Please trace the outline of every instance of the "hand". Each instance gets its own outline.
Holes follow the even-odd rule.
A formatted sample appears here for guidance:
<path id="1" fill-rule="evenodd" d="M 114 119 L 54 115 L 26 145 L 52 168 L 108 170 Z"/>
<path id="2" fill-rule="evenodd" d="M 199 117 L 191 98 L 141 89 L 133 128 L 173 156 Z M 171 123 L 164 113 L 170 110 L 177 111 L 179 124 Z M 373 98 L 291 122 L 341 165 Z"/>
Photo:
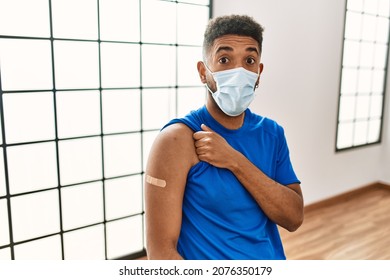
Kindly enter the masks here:
<path id="1" fill-rule="evenodd" d="M 220 168 L 229 168 L 231 164 L 233 159 L 233 155 L 236 150 L 232 148 L 224 138 L 217 133 L 212 130 L 208 127 L 203 124 L 201 125 L 202 131 L 197 132 L 192 135 L 195 141 L 195 146 L 197 155 L 200 161 L 203 161 Z"/>

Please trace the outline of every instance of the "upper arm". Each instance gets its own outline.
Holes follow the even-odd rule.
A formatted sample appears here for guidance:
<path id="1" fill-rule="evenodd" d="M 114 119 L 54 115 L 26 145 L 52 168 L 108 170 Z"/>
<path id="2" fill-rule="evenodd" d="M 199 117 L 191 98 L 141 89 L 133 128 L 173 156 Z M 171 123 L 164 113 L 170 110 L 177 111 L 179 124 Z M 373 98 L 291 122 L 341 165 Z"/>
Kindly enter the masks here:
<path id="1" fill-rule="evenodd" d="M 147 240 L 148 254 L 161 259 L 161 252 L 176 248 L 176 243 L 180 233 L 182 214 L 182 204 L 186 181 L 189 170 L 196 162 L 197 157 L 194 149 L 194 145 L 192 137 L 193 132 L 183 124 L 175 124 L 168 127 L 158 135 L 152 147 L 150 152 L 145 174 L 166 182 L 166 186 L 162 187 L 151 184 L 145 181 L 145 201 L 146 223 Z"/>

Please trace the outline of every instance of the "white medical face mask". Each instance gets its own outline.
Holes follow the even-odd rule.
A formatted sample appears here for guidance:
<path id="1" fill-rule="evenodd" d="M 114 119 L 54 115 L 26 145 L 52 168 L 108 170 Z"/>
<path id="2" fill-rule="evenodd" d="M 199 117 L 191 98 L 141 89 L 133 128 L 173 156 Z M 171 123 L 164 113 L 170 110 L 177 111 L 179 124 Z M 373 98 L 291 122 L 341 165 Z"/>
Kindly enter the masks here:
<path id="1" fill-rule="evenodd" d="M 237 116 L 244 112 L 247 109 L 254 98 L 254 92 L 259 73 L 254 73 L 242 67 L 221 71 L 213 72 L 205 65 L 208 71 L 212 74 L 217 86 L 217 92 L 212 92 L 206 83 L 207 90 L 209 90 L 218 106 L 226 115 L 233 116 Z"/>

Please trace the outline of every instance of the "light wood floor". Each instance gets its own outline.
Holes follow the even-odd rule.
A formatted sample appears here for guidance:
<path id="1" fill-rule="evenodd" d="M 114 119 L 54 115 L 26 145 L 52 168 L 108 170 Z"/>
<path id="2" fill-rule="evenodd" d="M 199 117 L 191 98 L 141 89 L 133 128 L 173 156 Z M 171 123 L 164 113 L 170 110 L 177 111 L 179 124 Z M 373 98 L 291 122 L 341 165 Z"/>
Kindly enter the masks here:
<path id="1" fill-rule="evenodd" d="M 295 232 L 291 233 L 283 229 L 280 229 L 287 259 L 322 260 L 378 260 L 382 259 L 390 260 L 390 187 L 378 184 L 348 194 L 313 206 L 308 206 L 305 210 L 305 217 L 304 222 L 300 228 Z"/>

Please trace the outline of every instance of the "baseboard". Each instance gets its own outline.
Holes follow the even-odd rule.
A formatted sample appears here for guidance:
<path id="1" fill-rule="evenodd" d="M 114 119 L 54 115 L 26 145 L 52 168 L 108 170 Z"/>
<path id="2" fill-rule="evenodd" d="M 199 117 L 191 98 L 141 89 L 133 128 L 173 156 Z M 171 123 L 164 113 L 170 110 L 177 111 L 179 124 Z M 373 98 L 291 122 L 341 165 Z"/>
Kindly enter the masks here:
<path id="1" fill-rule="evenodd" d="M 346 192 L 324 200 L 307 205 L 304 208 L 304 212 L 306 213 L 322 208 L 327 207 L 344 202 L 345 202 L 357 196 L 362 194 L 379 188 L 382 189 L 386 189 L 390 191 L 390 185 L 387 184 L 382 182 L 377 182 Z"/>
<path id="2" fill-rule="evenodd" d="M 382 182 L 378 182 L 377 185 L 377 187 L 385 189 L 390 190 L 390 184 L 389 184 Z"/>

